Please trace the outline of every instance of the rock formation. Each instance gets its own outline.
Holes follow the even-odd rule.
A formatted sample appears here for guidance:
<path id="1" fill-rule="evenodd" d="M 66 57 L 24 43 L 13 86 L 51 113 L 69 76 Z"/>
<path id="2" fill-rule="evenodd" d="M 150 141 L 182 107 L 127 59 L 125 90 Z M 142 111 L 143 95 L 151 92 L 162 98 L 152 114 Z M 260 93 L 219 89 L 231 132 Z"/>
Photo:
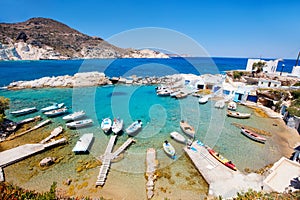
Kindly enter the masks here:
<path id="1" fill-rule="evenodd" d="M 54 59 L 92 58 L 168 58 L 168 56 L 162 53 L 147 49 L 143 50 L 123 49 L 110 44 L 99 37 L 93 37 L 83 34 L 78 31 L 71 28 L 66 25 L 54 20 L 46 18 L 32 18 L 24 22 L 7 24 L 9 23 L 0 23 L 0 60 L 31 60 Z"/>

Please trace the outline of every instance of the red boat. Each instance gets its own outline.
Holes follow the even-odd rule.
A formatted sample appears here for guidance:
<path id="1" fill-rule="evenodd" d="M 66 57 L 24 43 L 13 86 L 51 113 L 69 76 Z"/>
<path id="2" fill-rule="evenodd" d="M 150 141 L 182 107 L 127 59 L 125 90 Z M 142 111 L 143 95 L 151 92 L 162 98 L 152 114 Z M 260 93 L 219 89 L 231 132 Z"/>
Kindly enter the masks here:
<path id="1" fill-rule="evenodd" d="M 214 149 L 209 148 L 207 149 L 210 154 L 216 159 L 223 164 L 229 168 L 235 171 L 237 170 L 236 166 L 229 160 L 225 158 L 221 155 L 213 150 Z"/>

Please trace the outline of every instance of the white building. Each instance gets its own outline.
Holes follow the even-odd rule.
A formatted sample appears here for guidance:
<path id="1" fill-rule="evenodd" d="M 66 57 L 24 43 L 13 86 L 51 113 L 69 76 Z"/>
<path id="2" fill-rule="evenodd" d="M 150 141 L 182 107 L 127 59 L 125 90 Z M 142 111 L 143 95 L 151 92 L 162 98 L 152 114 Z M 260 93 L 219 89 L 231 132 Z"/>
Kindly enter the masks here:
<path id="1" fill-rule="evenodd" d="M 291 76 L 295 76 L 299 78 L 300 78 L 300 66 L 294 66 L 291 74 L 293 75 Z"/>
<path id="2" fill-rule="evenodd" d="M 259 79 L 258 83 L 258 87 L 261 88 L 279 88 L 281 86 L 281 82 L 280 81 L 272 80 L 263 79 Z"/>
<path id="3" fill-rule="evenodd" d="M 278 59 L 274 60 L 267 61 L 259 59 L 248 59 L 247 65 L 246 67 L 246 71 L 252 71 L 257 69 L 253 69 L 253 64 L 256 63 L 260 62 L 264 62 L 265 64 L 263 68 L 263 72 L 268 73 L 276 73 L 277 68 L 279 60 Z"/>

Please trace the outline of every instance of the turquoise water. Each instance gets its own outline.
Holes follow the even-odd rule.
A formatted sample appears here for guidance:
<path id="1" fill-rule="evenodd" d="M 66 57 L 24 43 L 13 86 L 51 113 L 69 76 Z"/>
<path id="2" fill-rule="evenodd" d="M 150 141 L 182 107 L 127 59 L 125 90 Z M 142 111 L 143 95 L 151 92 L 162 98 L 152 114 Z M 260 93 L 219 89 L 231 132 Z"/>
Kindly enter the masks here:
<path id="1" fill-rule="evenodd" d="M 11 107 L 9 111 L 16 110 L 20 108 L 35 106 L 39 109 L 46 106 L 52 102 L 64 102 L 67 107 L 74 111 L 85 110 L 88 117 L 94 120 L 94 125 L 88 128 L 71 131 L 69 132 L 80 135 L 91 132 L 94 133 L 96 139 L 90 154 L 96 157 L 102 154 L 105 150 L 109 137 L 102 132 L 99 125 L 102 119 L 108 117 L 112 118 L 118 116 L 124 119 L 125 128 L 129 126 L 134 120 L 141 119 L 143 123 L 143 129 L 136 137 L 137 143 L 133 145 L 129 148 L 123 162 L 116 163 L 113 167 L 117 170 L 133 173 L 144 173 L 144 163 L 140 163 L 140 158 L 145 157 L 146 149 L 152 147 L 158 149 L 158 157 L 161 161 L 160 167 L 164 167 L 175 161 L 167 158 L 162 149 L 162 144 L 164 140 L 169 140 L 175 147 L 178 153 L 178 157 L 182 155 L 182 145 L 172 141 L 169 137 L 169 132 L 176 131 L 182 133 L 179 126 L 179 121 L 182 119 L 186 120 L 197 129 L 196 138 L 199 139 L 233 161 L 239 169 L 250 168 L 257 169 L 275 161 L 280 157 L 280 152 L 276 151 L 277 146 L 272 143 L 272 138 L 268 138 L 269 140 L 265 145 L 257 143 L 245 138 L 235 126 L 231 125 L 232 121 L 263 129 L 268 131 L 272 131 L 272 120 L 256 116 L 253 111 L 243 106 L 239 106 L 238 110 L 242 112 L 248 112 L 252 113 L 252 117 L 247 120 L 235 119 L 226 117 L 226 109 L 214 109 L 214 101 L 210 101 L 204 105 L 199 105 L 196 97 L 189 96 L 187 99 L 178 100 L 167 97 L 158 97 L 155 93 L 155 86 L 110 86 L 108 87 L 95 87 L 68 89 L 40 89 L 36 90 L 30 89 L 18 91 L 0 91 L 0 96 L 4 96 L 11 99 Z M 40 114 L 42 117 L 47 118 L 40 112 L 16 118 L 8 114 L 8 118 L 17 121 Z M 51 128 L 61 124 L 65 126 L 61 116 L 56 118 L 52 118 L 53 122 Z M 127 138 L 125 132 L 118 140 L 116 147 L 120 146 Z M 70 138 L 71 143 L 74 144 L 78 138 Z"/>

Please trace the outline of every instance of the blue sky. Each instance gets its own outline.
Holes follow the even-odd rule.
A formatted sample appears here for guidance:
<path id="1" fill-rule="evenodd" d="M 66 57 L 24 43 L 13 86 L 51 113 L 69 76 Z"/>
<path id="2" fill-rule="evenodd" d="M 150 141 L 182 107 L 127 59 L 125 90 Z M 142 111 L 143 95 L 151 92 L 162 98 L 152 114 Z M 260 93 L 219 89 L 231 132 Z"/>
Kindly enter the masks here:
<path id="1" fill-rule="evenodd" d="M 79 1 L 63 0 L 45 0 L 41 1 L 25 0 L 0 0 L 0 22 L 17 22 L 24 21 L 32 17 L 43 17 L 52 18 L 68 25 L 86 34 L 93 36 L 98 36 L 104 39 L 108 39 L 114 35 L 124 31 L 137 28 L 150 27 L 168 28 L 177 31 L 190 37 L 204 47 L 210 56 L 227 57 L 253 57 L 276 58 L 291 58 L 295 59 L 300 49 L 300 23 L 299 19 L 300 7 L 300 0 L 196 0 L 192 1 L 160 0 L 143 1 L 133 0 L 128 1 L 90 0 Z"/>

